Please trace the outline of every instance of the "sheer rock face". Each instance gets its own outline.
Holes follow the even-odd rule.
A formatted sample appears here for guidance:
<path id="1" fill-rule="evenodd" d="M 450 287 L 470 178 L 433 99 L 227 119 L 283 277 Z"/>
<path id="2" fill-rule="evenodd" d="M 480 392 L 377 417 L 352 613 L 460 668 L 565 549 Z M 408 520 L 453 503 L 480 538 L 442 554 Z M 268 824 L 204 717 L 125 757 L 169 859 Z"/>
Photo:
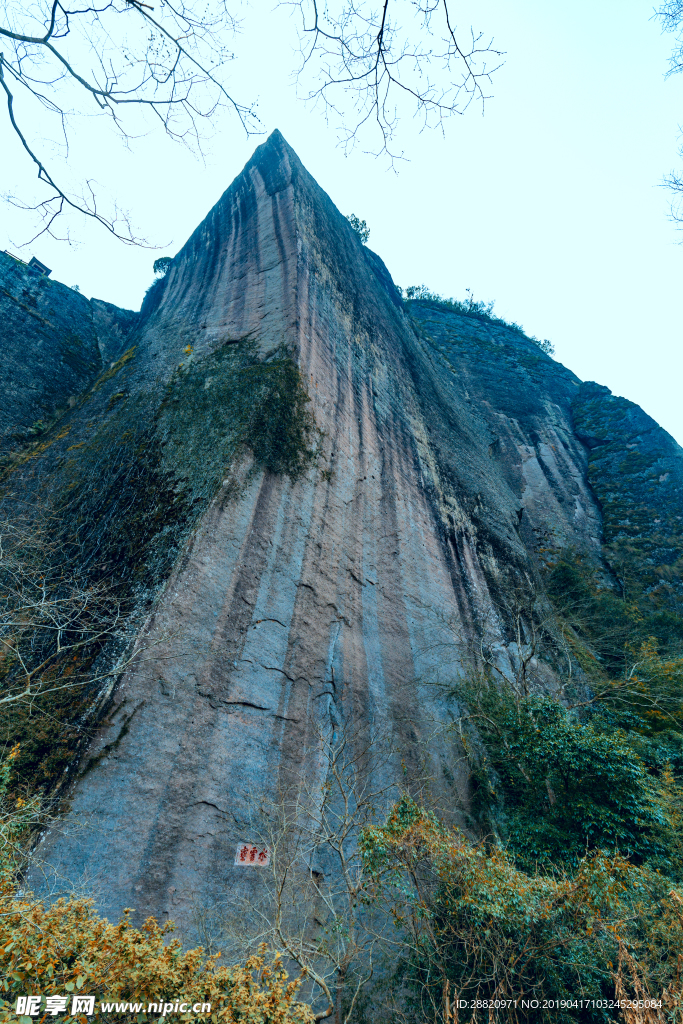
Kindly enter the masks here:
<path id="1" fill-rule="evenodd" d="M 674 607 L 683 608 L 683 581 L 680 576 L 683 565 L 683 451 L 673 438 L 638 406 L 628 400 L 612 395 L 608 388 L 592 382 L 584 382 L 571 402 L 575 429 L 589 449 L 588 476 L 602 507 L 604 540 L 617 555 L 626 555 L 637 563 L 640 576 L 662 596 L 665 587 Z"/>
<path id="2" fill-rule="evenodd" d="M 0 363 L 0 383 L 3 399 L 0 403 L 0 445 L 3 454 L 16 450 L 22 442 L 35 435 L 86 388 L 95 378 L 102 366 L 88 300 L 77 292 L 30 269 L 6 254 L 0 252 L 0 316 L 2 320 L 2 359 Z"/>
<path id="3" fill-rule="evenodd" d="M 126 417 L 147 417 L 166 483 L 179 491 L 201 475 L 198 441 L 172 444 L 168 417 L 182 417 L 183 381 L 202 374 L 202 395 L 217 387 L 212 368 L 227 346 L 250 339 L 264 358 L 284 345 L 295 355 L 307 383 L 323 449 L 317 466 L 296 482 L 250 466 L 246 456 L 227 466 L 217 492 L 196 486 L 190 509 L 208 493 L 200 518 L 164 526 L 184 546 L 158 592 L 146 626 L 153 640 L 180 631 L 180 656 L 167 660 L 164 641 L 124 674 L 74 783 L 67 824 L 83 823 L 83 829 L 51 833 L 42 845 L 44 866 L 72 879 L 85 877 L 100 890 L 102 908 L 115 915 L 125 907 L 190 924 L 195 910 L 217 903 L 235 886 L 258 887 L 259 877 L 232 866 L 237 842 L 250 839 L 259 805 L 290 785 L 308 748 L 345 728 L 359 748 L 374 741 L 367 769 L 383 784 L 428 771 L 436 797 L 451 809 L 467 791 L 439 682 L 453 677 L 462 656 L 453 634 L 487 626 L 504 631 L 510 586 L 533 587 L 538 543 L 571 544 L 597 553 L 601 540 L 601 515 L 586 477 L 587 447 L 574 435 L 570 406 L 581 382 L 517 332 L 420 302 L 403 306 L 383 262 L 368 250 L 276 131 L 257 153 L 175 258 L 167 277 L 152 289 L 126 342 L 127 354 L 68 417 L 71 444 L 120 431 Z M 56 440 L 35 473 L 58 477 L 66 441 Z"/>
<path id="4" fill-rule="evenodd" d="M 93 383 L 103 367 L 118 356 L 124 337 L 138 320 L 138 314 L 95 300 L 90 301 L 78 292 L 33 270 L 5 253 L 0 253 L 0 312 L 2 356 L 0 363 L 0 456 L 18 452 L 29 440 L 43 437 L 47 428 L 74 406 L 78 397 Z"/>

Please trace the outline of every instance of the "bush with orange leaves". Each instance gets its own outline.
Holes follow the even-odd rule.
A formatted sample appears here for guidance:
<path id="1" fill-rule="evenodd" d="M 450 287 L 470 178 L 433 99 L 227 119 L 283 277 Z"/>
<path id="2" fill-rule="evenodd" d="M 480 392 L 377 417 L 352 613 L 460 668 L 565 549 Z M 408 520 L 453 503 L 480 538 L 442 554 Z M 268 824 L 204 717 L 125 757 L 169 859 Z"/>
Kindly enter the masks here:
<path id="1" fill-rule="evenodd" d="M 168 925 L 161 926 L 151 917 L 140 928 L 132 927 L 127 910 L 117 925 L 97 915 L 90 900 L 80 898 L 62 899 L 48 906 L 28 895 L 18 896 L 7 879 L 0 886 L 0 1022 L 16 1021 L 17 998 L 22 995 L 67 995 L 71 1004 L 71 993 L 95 996 L 97 1020 L 108 1020 L 110 1015 L 99 1010 L 100 1001 L 143 1004 L 180 1001 L 211 1004 L 210 1014 L 178 1014 L 178 1021 L 207 1020 L 224 1024 L 311 1024 L 314 1018 L 310 1008 L 296 999 L 302 978 L 290 980 L 277 957 L 267 964 L 263 951 L 247 960 L 245 966 L 223 967 L 218 964 L 220 954 L 206 958 L 202 949 L 183 950 L 178 940 L 167 941 Z M 115 1021 L 157 1019 L 161 1014 L 125 1014 L 115 1013 Z M 71 1018 L 47 1016 L 47 1020 L 66 1020 Z"/>
<path id="2" fill-rule="evenodd" d="M 42 818 L 39 798 L 27 801 L 10 799 L 8 793 L 11 769 L 19 751 L 16 746 L 0 764 L 0 1024 L 17 1021 L 17 1001 L 19 996 L 68 996 L 72 993 L 95 996 L 97 1020 L 108 1021 L 111 1015 L 101 1010 L 100 1002 L 154 1004 L 179 1001 L 211 1004 L 210 1014 L 179 1014 L 175 1019 L 186 1021 L 207 1019 L 220 1024 L 313 1024 L 314 1016 L 310 1008 L 296 998 L 304 977 L 289 979 L 277 956 L 267 963 L 263 947 L 242 966 L 220 966 L 220 954 L 207 957 L 201 947 L 185 951 L 178 940 L 168 940 L 171 924 L 160 925 L 151 917 L 139 928 L 133 927 L 127 910 L 117 925 L 98 915 L 91 900 L 74 896 L 48 904 L 16 889 L 15 877 L 25 865 L 30 840 Z M 115 1012 L 115 1021 L 157 1019 L 160 1014 Z M 24 1017 L 26 1024 L 33 1019 L 70 1020 L 68 1016 L 44 1015 L 45 1000 L 41 1000 L 41 1018 Z"/>
<path id="3" fill-rule="evenodd" d="M 396 925 L 396 972 L 394 990 L 402 987 L 403 1019 L 445 1022 L 488 1020 L 492 1024 L 609 1024 L 619 1017 L 628 1024 L 683 1024 L 683 902 L 666 877 L 646 867 L 637 867 L 618 854 L 594 853 L 583 858 L 574 870 L 521 871 L 503 849 L 474 843 L 459 829 L 448 827 L 406 795 L 393 808 L 384 826 L 365 829 L 361 844 L 370 880 L 369 895 L 388 909 Z M 614 1007 L 615 998 L 629 1001 L 653 1000 L 657 1004 L 648 1016 L 629 1015 L 625 1007 Z"/>

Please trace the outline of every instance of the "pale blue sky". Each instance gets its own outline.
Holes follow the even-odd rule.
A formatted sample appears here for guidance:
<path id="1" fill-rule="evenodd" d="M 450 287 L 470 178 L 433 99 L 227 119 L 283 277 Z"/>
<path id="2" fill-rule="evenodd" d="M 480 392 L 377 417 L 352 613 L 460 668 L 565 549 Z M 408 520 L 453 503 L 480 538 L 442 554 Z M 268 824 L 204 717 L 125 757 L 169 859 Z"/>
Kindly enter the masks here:
<path id="1" fill-rule="evenodd" d="M 240 57 L 230 68 L 232 89 L 247 99 L 259 94 L 259 110 L 266 132 L 278 127 L 343 213 L 354 212 L 368 221 L 371 247 L 384 259 L 397 284 L 423 284 L 441 293 L 463 298 L 469 286 L 477 299 L 495 300 L 495 312 L 554 342 L 557 357 L 583 379 L 593 379 L 636 402 L 683 443 L 681 388 L 683 236 L 668 218 L 669 195 L 658 184 L 680 162 L 677 154 L 683 120 L 683 75 L 664 78 L 672 41 L 651 18 L 653 4 L 639 0 L 579 0 L 570 6 L 532 0 L 466 0 L 458 6 L 459 25 L 482 28 L 506 54 L 483 117 L 476 107 L 447 125 L 445 137 L 405 122 L 398 141 L 409 159 L 397 172 L 359 150 L 345 158 L 333 124 L 298 103 L 287 78 L 294 41 L 286 7 L 272 12 L 269 3 L 244 9 L 244 33 L 234 46 Z M 175 253 L 245 163 L 260 139 L 245 139 L 235 122 L 225 119 L 215 134 L 204 164 L 156 134 L 139 139 L 130 153 L 89 120 L 70 158 L 87 164 L 91 176 L 115 191 L 142 231 L 163 248 L 153 251 L 129 249 L 93 227 L 77 227 L 78 247 L 41 240 L 28 250 L 52 267 L 55 278 L 125 307 L 137 308 L 152 278 L 151 262 L 159 255 Z M 31 173 L 13 140 L 5 137 L 10 158 L 2 161 L 2 191 L 18 187 Z M 2 210 L 0 248 L 15 249 L 23 231 L 17 213 Z"/>

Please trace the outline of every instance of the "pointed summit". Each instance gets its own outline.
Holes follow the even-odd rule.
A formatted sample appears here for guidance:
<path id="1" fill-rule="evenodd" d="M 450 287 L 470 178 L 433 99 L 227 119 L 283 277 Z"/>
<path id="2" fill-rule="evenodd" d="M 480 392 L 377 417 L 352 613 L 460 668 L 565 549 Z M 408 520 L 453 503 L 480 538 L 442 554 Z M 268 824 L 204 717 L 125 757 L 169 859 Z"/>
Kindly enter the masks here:
<path id="1" fill-rule="evenodd" d="M 157 358 L 166 350 L 174 363 L 188 343 L 203 355 L 228 342 L 247 337 L 255 338 L 263 354 L 283 344 L 299 351 L 300 299 L 310 267 L 320 265 L 325 274 L 343 278 L 343 287 L 352 303 L 361 290 L 374 306 L 373 293 L 379 278 L 391 306 L 396 307 L 398 294 L 382 261 L 363 246 L 345 218 L 311 176 L 277 129 L 255 152 L 251 159 L 177 254 L 166 278 L 158 289 L 153 308 L 149 302 L 145 311 L 150 323 L 147 339 Z"/>

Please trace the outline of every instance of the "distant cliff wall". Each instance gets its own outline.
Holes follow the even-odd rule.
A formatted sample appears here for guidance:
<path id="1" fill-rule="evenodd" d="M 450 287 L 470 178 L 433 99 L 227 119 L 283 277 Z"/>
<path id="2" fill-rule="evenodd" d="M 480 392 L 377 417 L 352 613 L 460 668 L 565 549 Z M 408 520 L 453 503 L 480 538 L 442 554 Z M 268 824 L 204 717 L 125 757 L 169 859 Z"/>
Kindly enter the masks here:
<path id="1" fill-rule="evenodd" d="M 660 599 L 666 595 L 672 607 L 683 608 L 683 451 L 674 439 L 637 405 L 625 399 L 612 395 L 608 388 L 591 382 L 584 382 L 571 402 L 576 433 L 589 448 L 588 479 L 599 501 L 603 517 L 604 539 L 614 556 L 628 564 Z"/>
<path id="2" fill-rule="evenodd" d="M 33 270 L 4 253 L 0 253 L 0 318 L 2 323 L 0 373 L 0 459 L 44 435 L 45 429 L 76 403 L 76 399 L 92 384 L 104 365 L 117 357 L 120 346 L 138 315 L 96 300 L 90 301 L 74 290 Z"/>

